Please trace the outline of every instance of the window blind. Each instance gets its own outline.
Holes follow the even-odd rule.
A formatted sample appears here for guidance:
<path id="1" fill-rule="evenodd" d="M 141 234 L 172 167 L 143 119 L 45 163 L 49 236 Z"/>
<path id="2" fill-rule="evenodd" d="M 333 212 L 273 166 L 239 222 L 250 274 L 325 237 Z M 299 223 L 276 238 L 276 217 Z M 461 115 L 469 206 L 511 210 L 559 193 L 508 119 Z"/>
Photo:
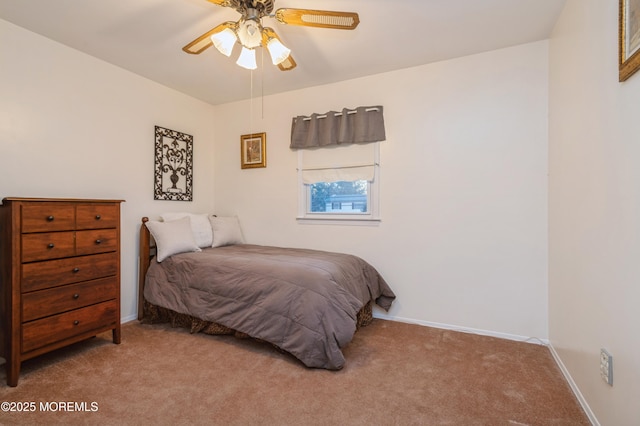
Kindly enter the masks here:
<path id="1" fill-rule="evenodd" d="M 378 147 L 377 142 L 367 144 L 356 144 L 299 150 L 299 164 L 304 184 L 311 184 L 319 182 L 353 181 L 358 180 L 372 181 L 374 177 L 376 160 L 376 154 Z"/>

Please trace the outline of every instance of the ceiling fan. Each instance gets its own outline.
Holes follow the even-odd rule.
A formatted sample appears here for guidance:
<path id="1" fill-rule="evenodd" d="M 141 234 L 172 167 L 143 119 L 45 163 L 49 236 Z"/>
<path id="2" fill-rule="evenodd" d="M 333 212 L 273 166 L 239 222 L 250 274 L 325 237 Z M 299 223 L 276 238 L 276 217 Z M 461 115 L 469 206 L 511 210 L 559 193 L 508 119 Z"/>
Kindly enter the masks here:
<path id="1" fill-rule="evenodd" d="M 229 21 L 222 23 L 183 47 L 184 51 L 191 54 L 198 54 L 213 45 L 223 54 L 230 56 L 236 43 L 240 44 L 243 48 L 236 64 L 251 70 L 257 68 L 255 57 L 255 48 L 261 46 L 267 49 L 271 56 L 273 64 L 278 66 L 280 70 L 287 71 L 296 68 L 296 63 L 290 54 L 291 50 L 284 46 L 278 36 L 272 28 L 262 26 L 262 18 L 267 17 L 276 19 L 279 23 L 284 24 L 324 28 L 351 30 L 356 28 L 359 23 L 358 13 L 303 9 L 280 8 L 272 15 L 275 0 L 207 0 L 219 6 L 235 8 L 242 16 L 237 22 Z"/>

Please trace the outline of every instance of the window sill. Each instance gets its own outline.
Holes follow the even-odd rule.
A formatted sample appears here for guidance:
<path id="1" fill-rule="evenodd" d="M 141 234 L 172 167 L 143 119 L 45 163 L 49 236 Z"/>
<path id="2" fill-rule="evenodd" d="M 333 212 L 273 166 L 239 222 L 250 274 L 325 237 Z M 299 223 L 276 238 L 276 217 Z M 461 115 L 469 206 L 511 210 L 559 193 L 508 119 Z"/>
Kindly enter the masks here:
<path id="1" fill-rule="evenodd" d="M 355 226 L 378 226 L 382 220 L 378 218 L 360 218 L 322 217 L 297 217 L 296 219 L 299 224 L 320 225 L 332 225 Z"/>

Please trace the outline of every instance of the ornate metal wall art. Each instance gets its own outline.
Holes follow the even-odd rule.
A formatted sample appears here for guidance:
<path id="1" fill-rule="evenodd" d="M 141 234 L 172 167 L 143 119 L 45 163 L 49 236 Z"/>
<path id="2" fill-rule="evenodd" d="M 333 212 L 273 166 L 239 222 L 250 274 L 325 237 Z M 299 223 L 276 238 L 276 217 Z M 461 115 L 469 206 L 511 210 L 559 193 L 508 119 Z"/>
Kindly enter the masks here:
<path id="1" fill-rule="evenodd" d="M 155 164 L 154 187 L 154 200 L 160 200 L 193 201 L 193 136 L 158 126 L 155 126 Z"/>

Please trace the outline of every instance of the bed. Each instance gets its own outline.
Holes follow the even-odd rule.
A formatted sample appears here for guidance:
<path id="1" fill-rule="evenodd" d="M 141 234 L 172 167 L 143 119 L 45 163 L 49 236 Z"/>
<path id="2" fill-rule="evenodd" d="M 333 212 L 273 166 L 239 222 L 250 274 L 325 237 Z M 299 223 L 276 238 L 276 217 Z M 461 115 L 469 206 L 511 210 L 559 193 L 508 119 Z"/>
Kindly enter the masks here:
<path id="1" fill-rule="evenodd" d="M 345 360 L 342 350 L 352 339 L 358 328 L 368 325 L 372 320 L 372 307 L 374 303 L 388 311 L 396 296 L 375 268 L 357 256 L 316 250 L 275 247 L 246 244 L 240 239 L 227 244 L 190 250 L 168 255 L 159 251 L 163 242 L 154 237 L 157 245 L 153 246 L 149 229 L 152 223 L 145 216 L 142 220 L 140 236 L 139 320 L 147 323 L 168 322 L 175 326 L 190 328 L 191 333 L 230 334 L 268 342 L 280 350 L 291 354 L 308 367 L 338 370 L 344 366 Z M 213 221 L 213 236 L 217 231 Z"/>

